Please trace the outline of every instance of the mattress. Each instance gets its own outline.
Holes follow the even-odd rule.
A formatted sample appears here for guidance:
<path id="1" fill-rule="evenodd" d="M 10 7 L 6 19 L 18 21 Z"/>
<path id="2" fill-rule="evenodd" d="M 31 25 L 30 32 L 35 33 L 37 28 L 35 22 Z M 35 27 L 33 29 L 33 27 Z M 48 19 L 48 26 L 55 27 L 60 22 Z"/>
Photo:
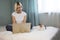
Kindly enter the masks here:
<path id="1" fill-rule="evenodd" d="M 52 26 L 48 27 L 46 28 L 48 29 L 46 29 L 42 31 L 41 31 L 37 29 L 33 29 L 28 33 L 19 33 L 13 34 L 12 32 L 8 31 L 0 32 L 0 40 L 52 40 L 52 39 L 57 33 L 59 29 L 54 27 L 50 27 Z"/>

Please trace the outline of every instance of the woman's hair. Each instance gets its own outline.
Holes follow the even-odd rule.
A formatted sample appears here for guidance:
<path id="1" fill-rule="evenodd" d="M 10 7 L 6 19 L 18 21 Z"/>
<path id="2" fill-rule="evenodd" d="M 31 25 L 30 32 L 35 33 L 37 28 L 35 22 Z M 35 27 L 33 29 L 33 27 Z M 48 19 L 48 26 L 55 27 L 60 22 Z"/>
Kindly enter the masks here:
<path id="1" fill-rule="evenodd" d="M 22 6 L 23 9 L 22 3 L 21 5 L 21 2 L 16 2 L 14 6 L 14 10 L 16 11 L 18 5 Z"/>

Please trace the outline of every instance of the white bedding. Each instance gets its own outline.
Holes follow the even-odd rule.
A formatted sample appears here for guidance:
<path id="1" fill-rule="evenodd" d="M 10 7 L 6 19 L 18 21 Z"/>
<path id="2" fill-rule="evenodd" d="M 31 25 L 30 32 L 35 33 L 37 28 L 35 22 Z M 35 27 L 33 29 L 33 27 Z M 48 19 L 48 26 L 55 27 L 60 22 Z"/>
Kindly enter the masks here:
<path id="1" fill-rule="evenodd" d="M 50 40 L 53 39 L 51 38 L 55 36 L 54 35 L 58 32 L 58 28 L 52 27 L 47 27 L 47 29 L 42 31 L 41 31 L 37 29 L 30 30 L 32 31 L 29 33 L 22 33 L 12 34 L 12 32 L 6 31 L 4 32 L 0 32 L 0 40 L 2 39 L 5 40 Z"/>

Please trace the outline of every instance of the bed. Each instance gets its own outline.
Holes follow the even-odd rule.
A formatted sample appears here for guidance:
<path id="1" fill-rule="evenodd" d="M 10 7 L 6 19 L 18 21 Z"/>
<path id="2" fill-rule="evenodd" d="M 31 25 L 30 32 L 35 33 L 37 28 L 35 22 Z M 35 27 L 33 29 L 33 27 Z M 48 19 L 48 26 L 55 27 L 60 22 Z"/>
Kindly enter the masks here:
<path id="1" fill-rule="evenodd" d="M 11 32 L 10 31 L 6 31 L 0 32 L 0 40 L 55 40 L 55 38 L 57 39 L 56 40 L 58 39 L 54 36 L 56 36 L 59 32 L 60 30 L 57 28 L 50 26 L 46 28 L 46 29 L 42 31 L 38 30 L 35 26 L 29 33 L 18 33 L 14 34 Z M 58 36 L 58 38 L 59 38 L 59 37 Z"/>

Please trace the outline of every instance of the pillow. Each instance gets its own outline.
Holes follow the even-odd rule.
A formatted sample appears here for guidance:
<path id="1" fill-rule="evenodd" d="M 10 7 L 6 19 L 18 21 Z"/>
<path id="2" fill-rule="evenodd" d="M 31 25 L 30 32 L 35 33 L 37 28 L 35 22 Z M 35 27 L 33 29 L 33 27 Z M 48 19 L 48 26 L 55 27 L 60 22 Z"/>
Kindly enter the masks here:
<path id="1" fill-rule="evenodd" d="M 13 33 L 21 33 L 30 32 L 31 23 L 22 23 L 20 24 L 14 24 L 12 25 Z"/>

